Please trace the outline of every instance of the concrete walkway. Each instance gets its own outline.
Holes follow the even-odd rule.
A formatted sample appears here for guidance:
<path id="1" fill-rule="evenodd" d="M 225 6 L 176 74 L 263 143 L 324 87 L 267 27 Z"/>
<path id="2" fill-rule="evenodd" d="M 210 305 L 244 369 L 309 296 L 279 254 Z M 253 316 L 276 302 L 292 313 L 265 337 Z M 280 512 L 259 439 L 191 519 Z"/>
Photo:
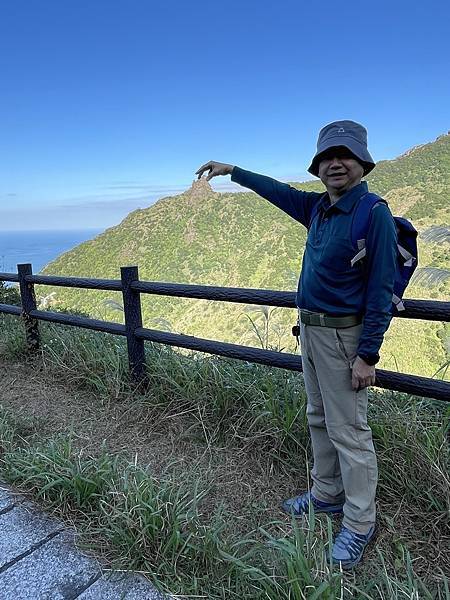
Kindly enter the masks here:
<path id="1" fill-rule="evenodd" d="M 43 514 L 38 507 L 16 494 L 7 486 L 0 482 L 0 600 L 72 600 L 76 598 L 83 600 L 163 600 L 168 598 L 155 590 L 146 579 L 137 574 L 105 573 L 96 559 L 86 556 L 76 549 L 74 542 L 74 533 L 69 530 L 60 522 Z"/>

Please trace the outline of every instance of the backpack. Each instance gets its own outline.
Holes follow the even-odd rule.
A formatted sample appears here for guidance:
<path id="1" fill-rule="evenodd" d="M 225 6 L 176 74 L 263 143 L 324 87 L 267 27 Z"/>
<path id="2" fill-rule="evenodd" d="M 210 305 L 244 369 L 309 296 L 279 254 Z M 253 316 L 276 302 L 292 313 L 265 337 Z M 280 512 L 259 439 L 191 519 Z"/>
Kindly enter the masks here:
<path id="1" fill-rule="evenodd" d="M 418 232 L 408 220 L 401 217 L 393 216 L 397 231 L 397 261 L 392 300 L 392 314 L 405 310 L 402 300 L 403 294 L 418 263 L 417 238 Z M 378 204 L 383 203 L 387 205 L 386 201 L 375 194 L 368 192 L 360 198 L 353 219 L 351 231 L 351 240 L 354 247 L 358 250 L 351 262 L 352 267 L 366 256 L 366 239 L 369 229 L 372 209 Z M 315 204 L 311 215 L 310 226 L 317 213 L 319 204 Z"/>

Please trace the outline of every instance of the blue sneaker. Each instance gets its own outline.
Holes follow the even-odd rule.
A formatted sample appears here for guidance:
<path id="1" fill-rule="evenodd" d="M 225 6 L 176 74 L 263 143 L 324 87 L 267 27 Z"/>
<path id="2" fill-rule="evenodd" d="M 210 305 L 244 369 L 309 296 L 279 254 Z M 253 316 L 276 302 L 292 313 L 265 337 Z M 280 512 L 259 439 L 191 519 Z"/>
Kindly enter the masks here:
<path id="1" fill-rule="evenodd" d="M 354 532 L 343 526 L 340 532 L 336 538 L 332 550 L 332 560 L 334 565 L 341 565 L 344 570 L 350 569 L 356 566 L 361 560 L 365 549 L 369 543 L 375 537 L 375 524 L 366 535 Z"/>
<path id="2" fill-rule="evenodd" d="M 344 503 L 340 503 L 336 504 L 324 502 L 317 499 L 309 492 L 307 492 L 299 496 L 286 500 L 282 504 L 282 509 L 287 513 L 299 518 L 304 514 L 308 514 L 310 502 L 312 504 L 315 513 L 342 513 L 343 509 Z"/>

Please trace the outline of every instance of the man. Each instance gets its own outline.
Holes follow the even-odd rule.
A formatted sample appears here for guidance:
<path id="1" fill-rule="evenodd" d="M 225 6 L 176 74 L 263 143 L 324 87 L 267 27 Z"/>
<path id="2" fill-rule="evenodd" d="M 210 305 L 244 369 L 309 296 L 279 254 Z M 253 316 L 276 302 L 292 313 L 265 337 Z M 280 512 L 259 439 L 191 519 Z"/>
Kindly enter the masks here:
<path id="1" fill-rule="evenodd" d="M 351 239 L 352 218 L 359 202 L 363 202 L 368 189 L 367 183 L 360 180 L 376 166 L 367 148 L 367 132 L 361 124 L 346 120 L 330 123 L 320 131 L 315 155 L 308 171 L 321 179 L 327 190 L 325 194 L 300 191 L 270 178 L 227 164 L 210 161 L 197 170 L 199 178 L 208 170 L 207 181 L 218 175 L 231 174 L 232 180 L 258 193 L 309 229 L 296 300 L 299 309 L 300 333 L 304 379 L 307 396 L 307 415 L 311 436 L 314 462 L 311 491 L 285 501 L 282 509 L 297 516 L 307 513 L 311 502 L 316 512 L 344 513 L 342 528 L 334 543 L 332 553 L 333 561 L 345 569 L 354 567 L 361 559 L 365 548 L 374 535 L 376 518 L 375 499 L 378 471 L 371 430 L 367 423 L 367 386 L 375 384 L 375 365 L 379 359 L 379 350 L 390 321 L 397 248 L 396 226 L 386 203 L 376 204 L 372 210 L 366 242 L 366 259 L 352 266 L 351 261 L 356 252 Z"/>

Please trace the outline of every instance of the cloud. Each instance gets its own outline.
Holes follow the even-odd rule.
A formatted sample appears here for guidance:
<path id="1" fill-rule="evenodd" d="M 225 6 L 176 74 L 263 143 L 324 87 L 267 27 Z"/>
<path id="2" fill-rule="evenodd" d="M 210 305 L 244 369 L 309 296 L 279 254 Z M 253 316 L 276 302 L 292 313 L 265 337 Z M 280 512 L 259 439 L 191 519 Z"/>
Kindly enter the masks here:
<path id="1" fill-rule="evenodd" d="M 186 186 L 181 187 L 167 186 L 166 191 L 171 193 L 162 194 L 153 188 L 146 188 L 145 193 L 133 194 L 104 194 L 98 193 L 69 198 L 52 205 L 48 203 L 32 206 L 25 209 L 17 207 L 0 208 L 0 229 L 5 230 L 65 229 L 81 229 L 91 227 L 109 227 L 119 223 L 132 211 L 141 208 L 146 208 L 163 196 L 173 195 L 174 192 L 179 193 L 186 190 Z"/>
<path id="2" fill-rule="evenodd" d="M 176 185 L 147 185 L 136 183 L 125 183 L 121 182 L 107 185 L 103 189 L 113 191 L 129 191 L 134 192 L 138 191 L 144 194 L 154 195 L 155 194 L 163 194 L 169 196 L 181 193 L 189 189 L 195 179 L 194 179 L 188 183 Z M 240 186 L 230 181 L 222 180 L 224 182 L 220 183 L 221 179 L 214 179 L 209 182 L 215 190 L 219 191 L 223 190 L 227 191 L 240 189 Z"/>
<path id="3" fill-rule="evenodd" d="M 113 183 L 105 186 L 101 189 L 117 191 L 135 191 L 137 190 L 144 194 L 145 193 L 151 194 L 160 193 L 169 194 L 179 193 L 190 187 L 189 184 L 183 185 L 148 185 L 140 183 Z"/>
<path id="4" fill-rule="evenodd" d="M 25 209 L 17 207 L 0 209 L 0 230 L 65 229 L 81 229 L 91 227 L 110 227 L 119 223 L 133 210 L 149 207 L 161 198 L 176 195 L 186 191 L 191 187 L 192 181 L 186 184 L 170 185 L 157 185 L 145 184 L 135 181 L 115 181 L 98 187 L 96 192 L 80 196 L 62 199 L 55 206 L 48 203 L 37 205 Z M 241 186 L 229 180 L 218 178 L 210 181 L 214 191 L 225 193 L 229 193 L 245 190 Z M 298 180 L 298 175 L 281 179 L 287 181 Z M 16 193 L 8 193 L 8 197 L 16 197 Z"/>
<path id="5" fill-rule="evenodd" d="M 72 209 L 83 210 L 97 209 L 104 210 L 117 210 L 128 209 L 133 210 L 137 208 L 141 208 L 151 204 L 156 200 L 151 198 L 150 198 L 148 194 L 122 198 L 99 196 L 87 197 L 81 198 L 77 201 L 75 200 L 71 203 L 63 204 L 59 204 L 51 208 L 54 210 L 74 210 Z"/>
<path id="6" fill-rule="evenodd" d="M 193 183 L 176 185 L 145 185 L 134 183 L 121 183 L 107 185 L 99 189 L 112 190 L 117 191 L 121 190 L 121 193 L 96 193 L 72 198 L 60 203 L 53 208 L 58 209 L 73 209 L 77 208 L 81 210 L 97 209 L 106 210 L 117 210 L 126 209 L 131 210 L 150 206 L 157 200 L 164 197 L 168 197 L 180 194 L 187 191 Z M 228 192 L 242 190 L 241 186 L 231 182 L 218 183 L 211 181 L 214 190 Z M 130 194 L 125 194 L 128 190 Z"/>
<path id="7" fill-rule="evenodd" d="M 145 205 L 151 204 L 150 199 L 146 196 L 131 198 L 117 198 L 111 201 L 106 201 L 98 199 L 93 199 L 83 202 L 75 202 L 69 204 L 38 206 L 25 209 L 16 208 L 0 209 L 0 229 L 5 230 L 70 229 L 77 229 L 109 227 L 119 223 L 132 211 Z"/>

